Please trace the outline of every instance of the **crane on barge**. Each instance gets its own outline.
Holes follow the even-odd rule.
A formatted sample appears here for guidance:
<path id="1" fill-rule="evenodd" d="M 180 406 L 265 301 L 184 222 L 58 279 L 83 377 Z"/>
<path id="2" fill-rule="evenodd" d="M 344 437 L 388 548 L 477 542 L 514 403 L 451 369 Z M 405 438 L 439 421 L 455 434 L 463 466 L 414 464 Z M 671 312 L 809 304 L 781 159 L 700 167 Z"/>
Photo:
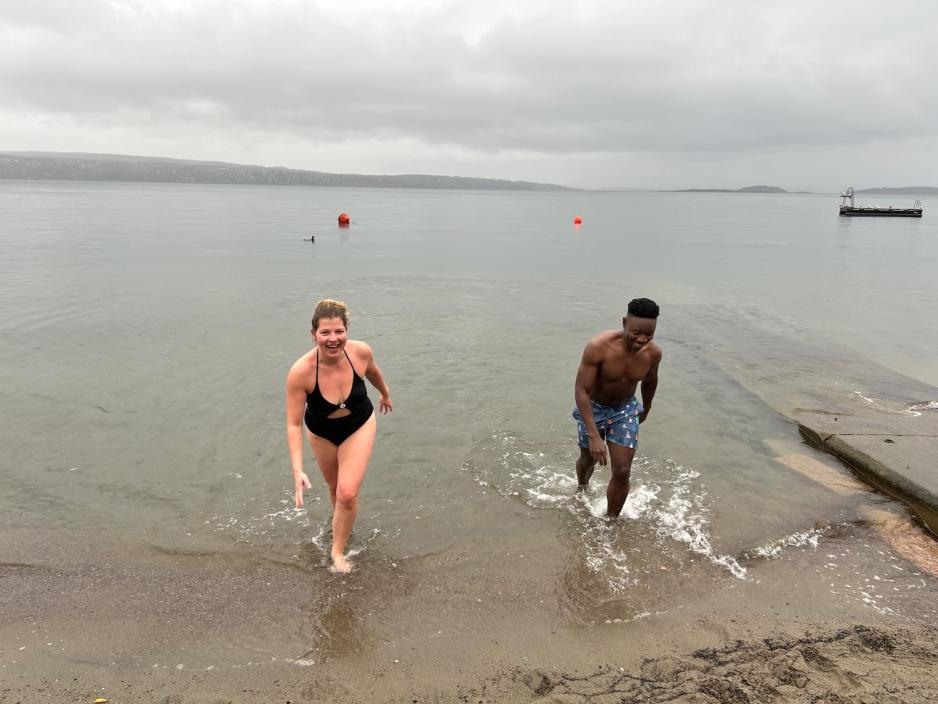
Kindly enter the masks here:
<path id="1" fill-rule="evenodd" d="M 920 199 L 915 201 L 912 208 L 895 208 L 891 206 L 885 208 L 878 206 L 856 206 L 854 189 L 851 185 L 841 195 L 842 200 L 839 210 L 839 216 L 883 216 L 906 217 L 922 217 L 923 211 Z"/>

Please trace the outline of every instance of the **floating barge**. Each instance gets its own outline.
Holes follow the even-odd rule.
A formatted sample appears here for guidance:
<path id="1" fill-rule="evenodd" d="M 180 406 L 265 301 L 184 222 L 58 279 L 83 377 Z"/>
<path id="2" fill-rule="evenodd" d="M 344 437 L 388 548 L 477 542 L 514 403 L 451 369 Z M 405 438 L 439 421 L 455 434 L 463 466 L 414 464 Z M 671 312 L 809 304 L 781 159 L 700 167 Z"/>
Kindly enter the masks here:
<path id="1" fill-rule="evenodd" d="M 854 200 L 854 189 L 851 185 L 841 196 L 842 200 L 839 210 L 839 216 L 876 216 L 909 217 L 922 217 L 923 209 L 920 200 L 916 200 L 912 208 L 902 208 L 871 206 L 856 206 Z"/>

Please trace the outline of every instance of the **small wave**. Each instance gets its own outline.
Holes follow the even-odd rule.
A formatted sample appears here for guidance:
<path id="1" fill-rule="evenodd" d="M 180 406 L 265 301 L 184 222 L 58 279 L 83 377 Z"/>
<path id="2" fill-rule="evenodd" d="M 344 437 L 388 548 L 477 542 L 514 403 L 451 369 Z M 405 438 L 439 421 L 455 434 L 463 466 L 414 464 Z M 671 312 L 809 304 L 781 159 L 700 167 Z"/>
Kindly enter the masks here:
<path id="1" fill-rule="evenodd" d="M 212 526 L 215 532 L 234 534 L 238 542 L 252 544 L 262 544 L 272 541 L 282 541 L 286 533 L 291 531 L 290 526 L 294 524 L 305 530 L 311 526 L 309 511 L 293 508 L 292 491 L 288 498 L 279 499 L 280 508 L 271 510 L 261 515 L 239 517 L 235 516 L 216 515 L 204 521 L 205 526 Z M 320 497 L 309 497 L 306 502 L 315 501 Z"/>
<path id="2" fill-rule="evenodd" d="M 929 401 L 910 405 L 908 410 L 911 412 L 916 413 L 920 416 L 922 411 L 933 410 L 938 410 L 938 401 Z"/>
<path id="3" fill-rule="evenodd" d="M 754 557 L 767 558 L 775 558 L 780 556 L 784 549 L 792 547 L 806 547 L 817 548 L 821 538 L 830 528 L 816 528 L 804 531 L 799 531 L 756 548 L 748 554 Z"/>
<path id="4" fill-rule="evenodd" d="M 236 542 L 254 547 L 262 546 L 266 549 L 282 550 L 286 555 L 292 554 L 291 560 L 303 562 L 312 559 L 315 563 L 317 553 L 323 566 L 330 564 L 331 543 L 332 539 L 331 515 L 318 519 L 315 511 L 294 508 L 292 491 L 288 496 L 279 500 L 280 508 L 274 508 L 260 515 L 248 516 L 215 515 L 203 522 L 207 526 L 211 526 L 216 533 L 234 534 Z M 347 552 L 349 557 L 361 554 L 370 546 L 382 531 L 375 527 L 366 534 L 352 533 Z M 311 495 L 306 498 L 307 505 L 319 501 L 322 497 Z M 300 553 L 296 553 L 296 547 L 300 547 Z"/>
<path id="5" fill-rule="evenodd" d="M 890 401 L 873 397 L 866 396 L 859 391 L 852 392 L 873 408 L 882 412 L 907 416 L 912 417 L 920 417 L 925 411 L 938 410 L 938 401 L 928 401 L 916 403 L 908 405 L 895 401 Z"/>

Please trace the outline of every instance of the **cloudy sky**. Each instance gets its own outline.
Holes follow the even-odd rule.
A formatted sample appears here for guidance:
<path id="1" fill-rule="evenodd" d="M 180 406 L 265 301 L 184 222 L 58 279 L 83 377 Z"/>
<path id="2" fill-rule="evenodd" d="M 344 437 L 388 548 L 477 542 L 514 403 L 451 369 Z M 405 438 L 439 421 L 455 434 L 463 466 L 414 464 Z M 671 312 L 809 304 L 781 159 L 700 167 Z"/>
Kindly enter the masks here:
<path id="1" fill-rule="evenodd" d="M 457 0 L 0 0 L 0 150 L 89 151 L 218 160 L 346 173 L 430 173 L 544 181 L 595 188 L 738 187 L 760 182 L 792 189 L 838 192 L 848 185 L 938 185 L 938 2 L 723 0 Z"/>

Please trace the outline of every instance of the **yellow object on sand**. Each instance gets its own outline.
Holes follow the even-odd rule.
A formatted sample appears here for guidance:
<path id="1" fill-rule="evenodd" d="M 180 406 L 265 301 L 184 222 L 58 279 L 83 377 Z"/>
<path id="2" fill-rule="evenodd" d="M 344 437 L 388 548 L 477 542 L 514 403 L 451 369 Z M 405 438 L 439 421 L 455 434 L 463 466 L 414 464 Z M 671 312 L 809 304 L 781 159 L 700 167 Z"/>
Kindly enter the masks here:
<path id="1" fill-rule="evenodd" d="M 94 704 L 105 704 L 110 700 L 103 698 L 99 698 L 94 699 Z"/>

